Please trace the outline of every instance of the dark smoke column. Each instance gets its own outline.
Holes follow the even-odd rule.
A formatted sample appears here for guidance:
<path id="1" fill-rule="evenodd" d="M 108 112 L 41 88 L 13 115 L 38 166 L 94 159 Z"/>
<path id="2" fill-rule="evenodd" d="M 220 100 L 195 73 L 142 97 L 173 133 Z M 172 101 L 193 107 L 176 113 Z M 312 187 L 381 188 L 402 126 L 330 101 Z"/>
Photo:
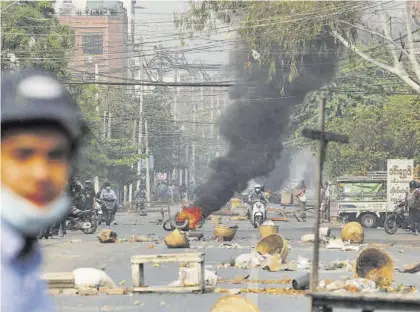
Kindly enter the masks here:
<path id="1" fill-rule="evenodd" d="M 247 183 L 250 179 L 267 175 L 273 170 L 283 148 L 282 141 L 286 133 L 290 114 L 293 107 L 302 103 L 306 95 L 311 91 L 318 89 L 331 80 L 334 74 L 337 57 L 337 49 L 333 39 L 323 33 L 313 44 L 313 52 L 304 54 L 302 67 L 298 68 L 299 76 L 291 83 L 286 83 L 284 95 L 281 95 L 281 90 L 282 81 L 288 81 L 289 72 L 288 65 L 281 65 L 283 60 L 281 53 L 277 53 L 276 78 L 269 82 L 269 68 L 253 68 L 249 70 L 246 67 L 247 59 L 238 57 L 239 53 L 233 57 L 235 70 L 240 83 L 230 89 L 230 96 L 234 103 L 224 114 L 221 122 L 220 133 L 229 144 L 229 149 L 227 154 L 214 160 L 210 165 L 213 170 L 208 179 L 198 190 L 198 198 L 195 205 L 202 208 L 206 216 L 219 209 L 232 197 L 235 191 L 241 192 L 247 187 Z M 242 49 L 241 53 L 245 54 L 250 50 Z M 324 53 L 318 53 L 321 49 Z"/>

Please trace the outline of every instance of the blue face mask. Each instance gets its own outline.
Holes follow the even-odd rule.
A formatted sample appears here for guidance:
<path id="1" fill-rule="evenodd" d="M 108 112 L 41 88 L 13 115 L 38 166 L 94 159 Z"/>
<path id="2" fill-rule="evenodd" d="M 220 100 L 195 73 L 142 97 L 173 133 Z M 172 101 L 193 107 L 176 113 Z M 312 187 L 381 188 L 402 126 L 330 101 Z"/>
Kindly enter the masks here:
<path id="1" fill-rule="evenodd" d="M 60 197 L 48 205 L 41 208 L 36 206 L 29 201 L 13 192 L 13 191 L 2 186 L 1 191 L 1 218 L 23 234 L 30 235 L 34 235 L 48 227 L 53 225 L 62 219 L 68 212 L 70 208 L 70 200 L 65 193 Z"/>

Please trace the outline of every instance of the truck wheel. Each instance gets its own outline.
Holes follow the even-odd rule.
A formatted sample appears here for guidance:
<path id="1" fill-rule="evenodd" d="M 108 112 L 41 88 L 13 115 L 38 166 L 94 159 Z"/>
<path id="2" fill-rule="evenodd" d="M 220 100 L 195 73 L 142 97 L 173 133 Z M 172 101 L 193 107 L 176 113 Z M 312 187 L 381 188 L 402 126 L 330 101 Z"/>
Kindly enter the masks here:
<path id="1" fill-rule="evenodd" d="M 364 228 L 376 228 L 377 224 L 377 217 L 373 214 L 367 213 L 363 215 L 362 215 L 360 219 L 360 222 Z"/>

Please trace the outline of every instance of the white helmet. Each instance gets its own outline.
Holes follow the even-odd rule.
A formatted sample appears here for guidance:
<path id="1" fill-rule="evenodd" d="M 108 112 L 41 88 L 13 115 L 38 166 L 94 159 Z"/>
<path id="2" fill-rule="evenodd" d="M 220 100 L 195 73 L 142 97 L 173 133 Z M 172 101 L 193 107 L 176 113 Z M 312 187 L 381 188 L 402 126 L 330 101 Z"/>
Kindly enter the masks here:
<path id="1" fill-rule="evenodd" d="M 254 187 L 254 189 L 257 193 L 261 191 L 262 191 L 262 186 L 260 184 L 256 184 Z"/>

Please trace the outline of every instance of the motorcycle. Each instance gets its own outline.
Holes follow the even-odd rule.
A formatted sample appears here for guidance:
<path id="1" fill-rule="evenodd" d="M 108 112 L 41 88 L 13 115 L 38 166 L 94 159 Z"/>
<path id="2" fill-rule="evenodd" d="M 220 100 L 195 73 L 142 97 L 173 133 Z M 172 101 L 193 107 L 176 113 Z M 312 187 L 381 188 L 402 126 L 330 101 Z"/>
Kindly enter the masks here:
<path id="1" fill-rule="evenodd" d="M 94 209 L 96 210 L 96 214 L 98 226 L 99 225 L 102 223 L 103 219 L 103 214 L 100 203 L 99 204 L 99 200 L 96 200 Z"/>
<path id="2" fill-rule="evenodd" d="M 93 210 L 80 210 L 76 208 L 73 208 L 69 217 L 67 218 L 65 226 L 66 226 L 66 230 L 73 231 L 81 230 L 84 234 L 92 234 L 96 231 L 97 227 L 97 222 L 96 211 L 92 209 Z"/>
<path id="3" fill-rule="evenodd" d="M 263 201 L 257 200 L 252 202 L 252 207 L 250 213 L 250 220 L 252 225 L 256 228 L 262 225 L 267 219 L 267 210 L 266 205 Z"/>
<path id="4" fill-rule="evenodd" d="M 115 210 L 116 200 L 113 199 L 111 200 L 104 199 L 100 201 L 100 203 L 102 212 L 102 216 L 101 220 L 104 220 L 107 226 L 109 226 L 114 219 L 115 215 Z"/>
<path id="5" fill-rule="evenodd" d="M 396 204 L 393 212 L 387 216 L 387 217 L 384 223 L 384 229 L 386 233 L 392 235 L 396 233 L 399 228 L 401 229 L 408 230 L 410 229 L 409 214 L 409 213 L 406 209 L 406 204 L 405 202 L 401 202 L 397 204 Z"/>

